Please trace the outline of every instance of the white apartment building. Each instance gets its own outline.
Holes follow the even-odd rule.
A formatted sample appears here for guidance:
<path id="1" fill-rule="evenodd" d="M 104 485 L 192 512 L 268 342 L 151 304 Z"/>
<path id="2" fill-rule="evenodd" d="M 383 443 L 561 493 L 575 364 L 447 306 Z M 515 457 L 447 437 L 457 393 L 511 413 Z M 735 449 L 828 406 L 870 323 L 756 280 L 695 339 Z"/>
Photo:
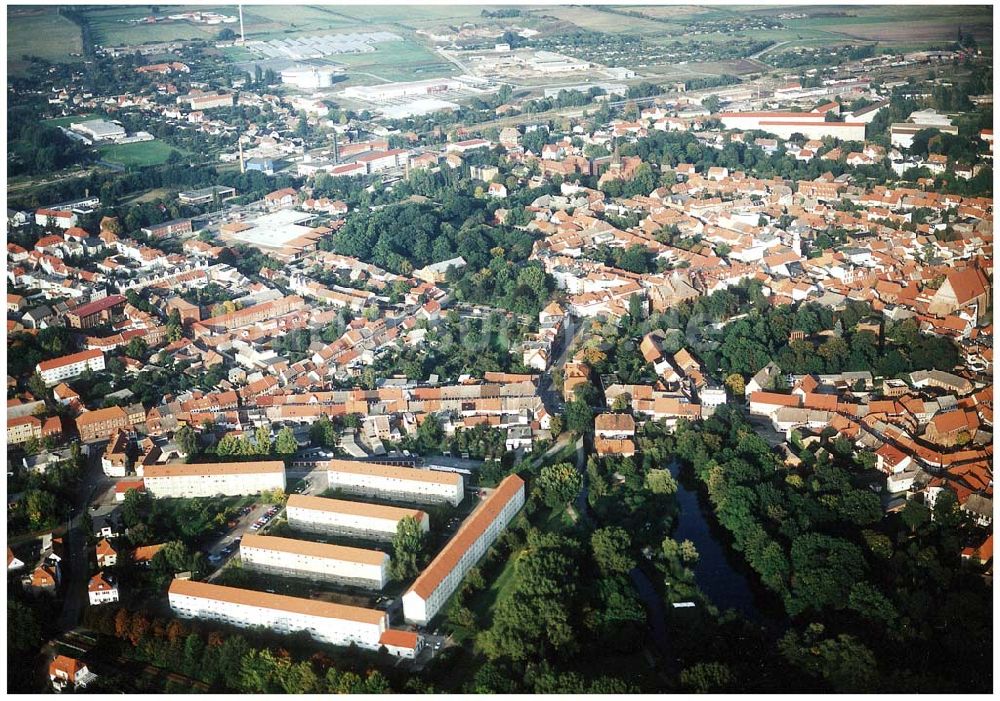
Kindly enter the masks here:
<path id="1" fill-rule="evenodd" d="M 168 589 L 168 599 L 171 610 L 180 617 L 208 620 L 243 628 L 260 626 L 282 635 L 305 631 L 318 641 L 335 645 L 348 646 L 352 643 L 363 649 L 378 650 L 383 633 L 388 627 L 387 614 L 382 611 L 205 583 L 174 579 Z"/>
<path id="2" fill-rule="evenodd" d="M 77 377 L 89 369 L 93 371 L 100 371 L 105 369 L 105 360 L 103 352 L 99 350 L 88 350 L 41 362 L 36 365 L 36 370 L 41 376 L 47 386 L 53 386 L 63 381 Z"/>
<path id="3" fill-rule="evenodd" d="M 327 465 L 329 488 L 360 495 L 378 497 L 401 501 L 415 501 L 421 503 L 434 503 L 447 502 L 456 507 L 464 498 L 464 482 L 461 474 L 382 465 L 373 463 L 338 460 L 331 460 Z"/>
<path id="4" fill-rule="evenodd" d="M 288 538 L 248 534 L 242 538 L 240 545 L 241 562 L 249 569 L 276 574 L 335 582 L 369 588 L 381 589 L 388 582 L 390 555 L 380 551 L 326 544 Z"/>
<path id="5" fill-rule="evenodd" d="M 284 490 L 286 486 L 284 461 L 262 461 L 260 462 L 151 465 L 145 467 L 143 474 L 145 488 L 155 498 L 181 498 L 206 497 L 218 495 L 233 496 L 249 495 L 271 490 Z"/>
<path id="6" fill-rule="evenodd" d="M 423 532 L 429 531 L 429 517 L 425 512 L 415 509 L 386 506 L 313 496 L 295 494 L 289 496 L 286 506 L 286 514 L 289 526 L 295 529 L 314 533 L 360 537 L 375 540 L 391 540 L 395 534 L 400 520 L 409 516 L 417 520 Z"/>
<path id="7" fill-rule="evenodd" d="M 457 588 L 465 575 L 486 552 L 522 507 L 525 499 L 524 481 L 517 474 L 506 477 L 459 529 L 449 543 L 417 578 L 412 586 L 402 597 L 404 618 L 408 623 L 425 625 L 438 613 Z"/>

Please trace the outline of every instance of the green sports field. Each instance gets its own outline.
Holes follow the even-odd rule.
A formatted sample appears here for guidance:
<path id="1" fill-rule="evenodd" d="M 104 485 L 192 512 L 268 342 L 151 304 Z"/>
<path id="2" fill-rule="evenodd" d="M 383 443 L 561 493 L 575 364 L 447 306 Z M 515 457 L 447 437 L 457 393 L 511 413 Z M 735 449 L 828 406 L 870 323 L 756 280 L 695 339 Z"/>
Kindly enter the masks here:
<path id="1" fill-rule="evenodd" d="M 141 166 L 159 165 L 166 162 L 171 151 L 178 150 L 162 141 L 156 140 L 152 141 L 118 145 L 114 144 L 99 147 L 98 151 L 102 160 L 112 163 L 120 164 L 124 166 Z"/>

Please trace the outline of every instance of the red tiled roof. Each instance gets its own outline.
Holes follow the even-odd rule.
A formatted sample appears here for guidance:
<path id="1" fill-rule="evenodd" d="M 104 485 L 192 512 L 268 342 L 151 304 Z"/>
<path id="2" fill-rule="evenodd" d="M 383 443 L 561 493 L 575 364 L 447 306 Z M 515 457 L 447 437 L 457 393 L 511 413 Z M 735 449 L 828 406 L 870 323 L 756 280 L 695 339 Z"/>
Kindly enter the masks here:
<path id="1" fill-rule="evenodd" d="M 76 363 L 88 361 L 99 357 L 103 357 L 103 353 L 99 350 L 88 350 L 45 361 L 38 362 L 38 367 L 40 371 L 44 371 L 57 368 Z"/>
<path id="2" fill-rule="evenodd" d="M 387 629 L 381 634 L 379 642 L 381 645 L 392 646 L 400 648 L 413 649 L 417 647 L 419 637 L 417 633 L 408 631 L 393 629 Z"/>
<path id="3" fill-rule="evenodd" d="M 463 555 L 493 522 L 518 491 L 524 487 L 524 482 L 517 474 L 506 477 L 489 496 L 486 500 L 459 529 L 445 547 L 416 579 L 409 591 L 413 591 L 426 600 L 455 567 Z"/>

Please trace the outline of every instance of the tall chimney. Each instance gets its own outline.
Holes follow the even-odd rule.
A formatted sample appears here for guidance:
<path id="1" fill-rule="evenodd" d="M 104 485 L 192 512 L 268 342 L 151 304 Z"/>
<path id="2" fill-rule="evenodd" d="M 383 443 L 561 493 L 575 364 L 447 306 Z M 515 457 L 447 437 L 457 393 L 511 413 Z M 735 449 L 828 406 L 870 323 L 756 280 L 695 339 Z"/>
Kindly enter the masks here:
<path id="1" fill-rule="evenodd" d="M 240 4 L 238 7 L 239 11 L 240 29 L 240 36 L 241 34 L 240 43 L 245 45 L 244 19 L 243 18 L 242 5 Z"/>
<path id="2" fill-rule="evenodd" d="M 243 150 L 242 143 L 242 139 L 238 137 L 239 156 L 241 173 L 245 173 L 245 166 Z"/>

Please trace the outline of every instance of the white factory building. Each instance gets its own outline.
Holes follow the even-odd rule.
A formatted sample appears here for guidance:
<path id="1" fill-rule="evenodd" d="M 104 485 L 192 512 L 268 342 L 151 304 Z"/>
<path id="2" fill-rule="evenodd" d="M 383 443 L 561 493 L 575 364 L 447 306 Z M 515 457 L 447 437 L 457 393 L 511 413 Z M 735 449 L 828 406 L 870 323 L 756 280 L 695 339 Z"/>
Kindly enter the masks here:
<path id="1" fill-rule="evenodd" d="M 289 526 L 295 529 L 319 534 L 352 536 L 375 540 L 391 540 L 395 534 L 399 523 L 403 518 L 411 517 L 417 520 L 423 532 L 429 531 L 429 516 L 421 510 L 362 503 L 315 496 L 294 494 L 289 496 L 286 506 L 286 515 Z"/>
<path id="2" fill-rule="evenodd" d="M 468 87 L 463 83 L 457 80 L 446 78 L 407 82 L 398 82 L 375 85 L 357 86 L 350 86 L 343 91 L 342 95 L 348 98 L 365 101 L 377 101 L 390 100 L 407 97 L 425 96 L 445 93 L 451 90 L 460 90 Z"/>
<path id="3" fill-rule="evenodd" d="M 459 529 L 451 540 L 418 577 L 402 598 L 404 619 L 411 624 L 425 625 L 438 613 L 457 588 L 465 575 L 487 551 L 522 507 L 525 499 L 524 481 L 516 474 L 506 477 Z"/>
<path id="4" fill-rule="evenodd" d="M 809 139 L 820 139 L 827 135 L 844 140 L 865 140 L 865 124 L 861 122 L 825 122 L 825 113 L 815 112 L 794 112 L 786 111 L 748 112 L 722 112 L 718 116 L 725 129 L 752 130 L 761 130 L 787 140 L 793 133 L 799 133 Z"/>
<path id="5" fill-rule="evenodd" d="M 180 617 L 214 621 L 243 628 L 261 626 L 279 634 L 291 634 L 304 631 L 317 641 L 343 646 L 354 644 L 363 649 L 378 650 L 388 625 L 386 612 L 376 610 L 192 581 L 174 579 L 169 587 L 168 598 L 171 610 Z"/>
<path id="6" fill-rule="evenodd" d="M 36 365 L 36 370 L 40 375 L 46 386 L 53 386 L 65 380 L 76 377 L 89 370 L 97 372 L 105 369 L 105 360 L 103 352 L 99 350 L 89 350 L 49 360 L 40 362 Z"/>
<path id="7" fill-rule="evenodd" d="M 153 465 L 145 466 L 143 474 L 145 488 L 155 498 L 179 498 L 208 497 L 217 495 L 234 496 L 250 495 L 273 490 L 284 490 L 286 486 L 284 461 L 261 461 L 257 462 Z"/>
<path id="8" fill-rule="evenodd" d="M 117 141 L 126 137 L 126 130 L 120 125 L 114 122 L 102 120 L 91 120 L 82 122 L 71 124 L 70 129 L 87 137 L 92 141 Z"/>
<path id="9" fill-rule="evenodd" d="M 389 555 L 381 551 L 327 544 L 289 538 L 248 534 L 242 538 L 240 545 L 240 556 L 243 564 L 247 569 L 282 575 L 334 582 L 356 586 L 380 589 L 387 583 L 389 575 Z"/>
<path id="10" fill-rule="evenodd" d="M 281 83 L 307 90 L 331 87 L 334 82 L 334 76 L 341 72 L 337 69 L 330 67 L 300 66 L 294 66 L 281 71 Z"/>
<path id="11" fill-rule="evenodd" d="M 402 502 L 434 503 L 447 502 L 456 507 L 464 497 L 464 482 L 461 474 L 383 465 L 373 463 L 338 460 L 330 460 L 327 465 L 329 489 L 340 489 L 347 493 L 384 498 Z"/>

